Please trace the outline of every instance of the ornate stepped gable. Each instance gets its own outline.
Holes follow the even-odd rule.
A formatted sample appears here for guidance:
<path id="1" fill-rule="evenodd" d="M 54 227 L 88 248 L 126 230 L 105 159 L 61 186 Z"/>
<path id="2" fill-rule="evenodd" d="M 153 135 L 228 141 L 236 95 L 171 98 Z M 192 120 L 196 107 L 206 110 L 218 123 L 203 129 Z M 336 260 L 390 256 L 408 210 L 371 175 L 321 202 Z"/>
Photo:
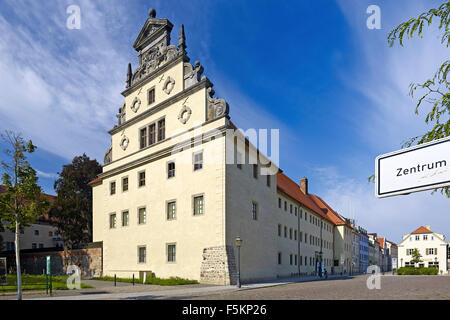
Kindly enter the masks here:
<path id="1" fill-rule="evenodd" d="M 183 24 L 181 26 L 178 40 L 178 47 L 170 44 L 170 37 L 173 25 L 168 19 L 160 18 L 156 18 L 156 11 L 153 9 L 149 9 L 149 16 L 139 34 L 133 45 L 136 51 L 138 51 L 139 65 L 133 73 L 131 63 L 128 65 L 126 81 L 126 89 L 129 90 L 151 76 L 163 66 L 180 57 L 183 57 L 184 65 L 184 90 L 202 81 L 206 81 L 208 87 L 207 92 L 207 114 L 206 121 L 214 120 L 223 116 L 228 116 L 229 110 L 229 105 L 224 99 L 214 98 L 214 94 L 213 85 L 206 76 L 202 76 L 204 69 L 198 60 L 193 66 L 189 63 L 190 59 L 187 55 L 186 49 L 187 47 Z M 126 112 L 127 108 L 136 109 L 134 105 L 128 106 L 124 103 L 116 116 L 118 119 L 118 123 L 115 127 L 123 125 L 126 121 Z M 171 92 L 174 85 L 174 80 L 169 77 L 164 84 L 163 90 L 168 96 Z M 112 156 L 112 145 L 104 156 L 104 165 L 108 164 L 113 161 Z M 179 117 L 180 121 L 186 121 L 182 113 Z M 186 112 L 190 115 L 191 110 L 181 110 Z M 122 149 L 125 145 L 121 144 Z"/>

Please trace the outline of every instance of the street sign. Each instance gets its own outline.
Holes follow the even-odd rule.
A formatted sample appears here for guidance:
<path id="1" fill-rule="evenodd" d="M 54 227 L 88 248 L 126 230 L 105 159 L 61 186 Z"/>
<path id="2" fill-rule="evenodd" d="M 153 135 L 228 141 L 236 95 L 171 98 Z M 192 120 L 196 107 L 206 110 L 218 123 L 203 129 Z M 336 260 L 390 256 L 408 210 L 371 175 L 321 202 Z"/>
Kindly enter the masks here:
<path id="1" fill-rule="evenodd" d="M 387 197 L 443 187 L 450 186 L 450 137 L 446 137 L 438 140 L 382 155 L 377 157 L 375 163 L 375 193 L 378 198 Z"/>
<path id="2" fill-rule="evenodd" d="M 6 258 L 0 258 L 0 285 L 6 285 L 7 283 L 7 269 Z"/>
<path id="3" fill-rule="evenodd" d="M 49 275 L 51 274 L 51 256 L 46 256 L 46 274 Z"/>
<path id="4" fill-rule="evenodd" d="M 398 267 L 398 262 L 397 258 L 392 258 L 392 267 L 393 269 L 397 269 Z"/>

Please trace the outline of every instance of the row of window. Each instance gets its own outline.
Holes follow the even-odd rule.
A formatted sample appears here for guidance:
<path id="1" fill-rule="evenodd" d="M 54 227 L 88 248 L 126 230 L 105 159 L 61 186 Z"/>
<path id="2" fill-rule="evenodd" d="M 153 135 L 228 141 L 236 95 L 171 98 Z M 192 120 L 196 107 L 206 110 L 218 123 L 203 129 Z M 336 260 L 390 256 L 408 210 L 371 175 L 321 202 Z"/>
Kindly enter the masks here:
<path id="1" fill-rule="evenodd" d="M 426 255 L 437 255 L 437 248 L 426 248 Z M 406 249 L 406 255 L 412 255 L 414 250 L 415 249 Z"/>
<path id="2" fill-rule="evenodd" d="M 39 236 L 40 235 L 40 231 L 38 230 L 34 230 L 34 234 L 35 236 Z M 49 237 L 53 237 L 53 231 L 49 231 L 48 234 Z M 0 232 L 5 232 L 5 229 L 4 228 L 0 228 Z M 24 234 L 24 231 L 22 230 L 20 230 L 20 234 Z M 15 232 L 11 230 L 9 230 L 12 232 Z M 55 235 L 57 234 L 56 232 Z"/>
<path id="3" fill-rule="evenodd" d="M 420 235 L 415 235 L 415 240 L 418 241 L 420 240 Z M 428 240 L 428 235 L 423 235 L 423 240 L 426 240 L 424 241 Z M 431 236 L 431 240 L 434 240 L 434 236 L 432 234 Z M 410 241 L 414 240 L 413 239 L 413 236 L 410 236 Z"/>
<path id="4" fill-rule="evenodd" d="M 7 242 L 6 241 L 5 246 L 6 251 L 14 251 L 15 249 L 15 243 L 13 242 Z M 42 243 L 36 244 L 38 243 L 32 243 L 32 249 L 37 249 L 38 247 L 40 248 L 44 248 L 44 244 Z"/>
<path id="5" fill-rule="evenodd" d="M 170 263 L 172 263 L 176 262 L 176 244 L 174 243 L 167 243 L 166 246 L 166 261 Z M 138 263 L 142 264 L 147 263 L 147 247 L 145 246 L 138 246 Z"/>
<path id="6" fill-rule="evenodd" d="M 165 119 L 161 119 L 144 127 L 139 130 L 140 145 L 140 149 L 142 149 L 152 145 L 158 142 L 165 140 Z"/>
<path id="7" fill-rule="evenodd" d="M 327 249 L 331 249 L 331 243 L 325 240 L 319 238 L 312 235 L 309 235 L 309 243 L 312 245 L 320 246 L 321 245 L 325 248 Z M 297 241 L 297 230 L 292 228 L 287 229 L 287 226 L 284 226 L 284 238 L 287 238 L 289 232 L 289 239 Z M 302 242 L 304 238 L 304 243 L 308 243 L 308 235 L 309 234 L 305 233 L 303 238 L 303 232 L 299 232 L 299 241 Z M 280 224 L 278 224 L 278 236 L 282 238 L 282 234 L 283 226 Z"/>
<path id="8" fill-rule="evenodd" d="M 193 216 L 204 215 L 204 195 L 193 196 Z M 166 220 L 172 220 L 176 219 L 177 211 L 176 200 L 171 201 L 166 201 Z M 137 219 L 138 225 L 145 224 L 147 221 L 147 210 L 145 206 L 137 208 Z M 125 210 L 121 212 L 122 223 L 121 224 L 123 228 L 130 225 L 130 219 L 129 210 Z M 110 213 L 110 228 L 113 229 L 117 227 L 117 213 Z"/>
<path id="9" fill-rule="evenodd" d="M 193 170 L 195 171 L 199 170 L 203 168 L 203 152 L 197 152 L 193 154 Z M 176 170 L 176 166 L 174 161 L 172 161 L 167 163 L 167 178 L 171 178 L 175 177 Z M 146 186 L 146 174 L 145 170 L 138 172 L 137 183 L 138 188 Z M 129 190 L 129 177 L 127 176 L 121 178 L 122 193 Z M 111 180 L 110 185 L 110 195 L 116 195 L 116 182 Z"/>
<path id="10" fill-rule="evenodd" d="M 314 257 L 300 256 L 299 260 L 297 254 L 289 254 L 289 264 L 292 265 L 296 265 L 299 263 L 300 266 L 304 265 L 305 266 L 314 266 L 318 262 L 316 258 Z M 323 264 L 326 268 L 326 266 L 331 266 L 332 264 L 332 260 L 330 259 L 323 259 Z M 283 257 L 282 252 L 278 252 L 278 264 L 281 265 L 283 264 Z"/>
<path id="11" fill-rule="evenodd" d="M 325 223 L 320 219 L 319 219 L 313 215 L 309 214 L 309 222 L 319 227 L 323 228 L 327 231 L 332 232 L 332 228 L 329 224 Z M 305 221 L 308 221 L 308 216 L 306 211 L 303 211 L 296 206 L 292 205 L 294 204 L 289 204 L 289 210 L 290 214 L 294 214 L 296 217 L 299 211 L 300 217 L 302 220 L 303 218 L 303 212 L 304 214 Z M 278 206 L 280 210 L 282 207 L 283 202 L 281 198 L 278 198 Z M 284 211 L 288 212 L 288 204 L 286 200 L 284 200 Z"/>

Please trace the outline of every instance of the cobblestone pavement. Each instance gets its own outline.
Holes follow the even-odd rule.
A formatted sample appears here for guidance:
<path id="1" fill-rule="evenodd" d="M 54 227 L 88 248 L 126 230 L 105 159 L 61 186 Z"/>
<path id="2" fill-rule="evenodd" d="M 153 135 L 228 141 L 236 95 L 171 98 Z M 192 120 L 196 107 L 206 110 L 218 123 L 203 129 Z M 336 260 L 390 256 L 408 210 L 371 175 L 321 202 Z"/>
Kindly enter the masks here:
<path id="1" fill-rule="evenodd" d="M 340 299 L 351 300 L 414 300 L 441 299 L 450 300 L 450 276 L 381 276 L 381 289 L 377 289 L 369 290 L 366 285 L 368 275 L 360 275 L 349 279 L 296 283 L 264 288 L 250 289 L 231 292 L 225 292 L 201 296 L 193 297 L 193 299 L 208 299 L 257 300 L 286 300 L 290 299 L 301 300 L 332 299 L 336 300 Z"/>

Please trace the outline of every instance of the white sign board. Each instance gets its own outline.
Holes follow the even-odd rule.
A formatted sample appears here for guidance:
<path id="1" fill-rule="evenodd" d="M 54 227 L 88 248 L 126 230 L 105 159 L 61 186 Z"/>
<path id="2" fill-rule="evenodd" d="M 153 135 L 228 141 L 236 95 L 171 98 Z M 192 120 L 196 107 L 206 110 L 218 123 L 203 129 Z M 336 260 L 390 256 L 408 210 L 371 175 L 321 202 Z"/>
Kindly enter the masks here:
<path id="1" fill-rule="evenodd" d="M 378 156 L 375 162 L 375 193 L 378 198 L 404 194 L 431 189 L 450 186 L 450 137 L 448 137 L 390 153 Z"/>

